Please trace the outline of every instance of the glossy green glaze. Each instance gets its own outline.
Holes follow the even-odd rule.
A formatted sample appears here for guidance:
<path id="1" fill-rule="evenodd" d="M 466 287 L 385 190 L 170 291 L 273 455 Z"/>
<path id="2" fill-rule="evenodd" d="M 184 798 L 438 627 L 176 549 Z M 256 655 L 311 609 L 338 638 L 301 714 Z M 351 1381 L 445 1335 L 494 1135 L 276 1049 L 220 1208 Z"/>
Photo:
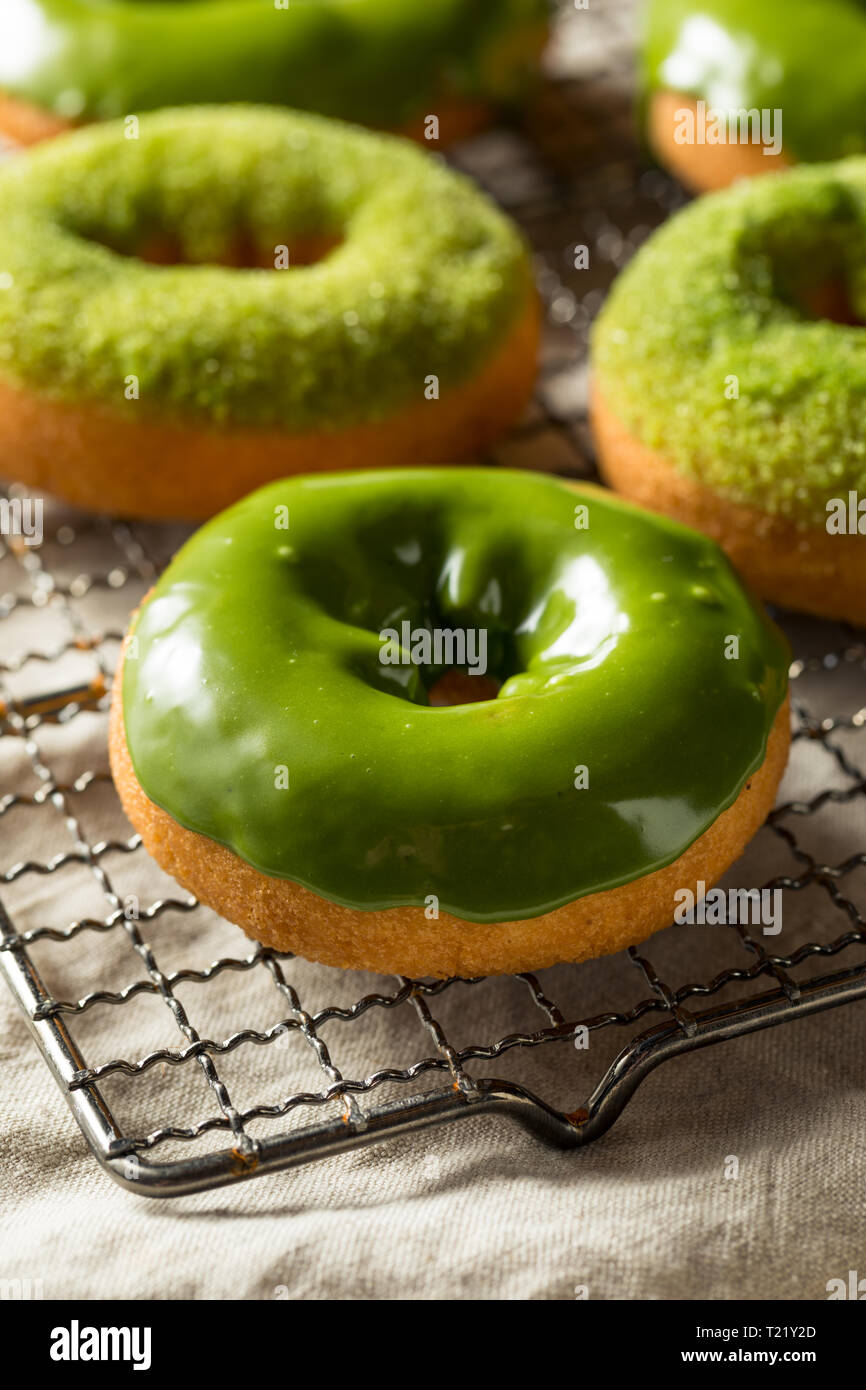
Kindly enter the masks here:
<path id="1" fill-rule="evenodd" d="M 782 109 L 783 149 L 789 159 L 808 161 L 834 159 L 866 150 L 866 6 L 862 0 L 649 0 L 643 66 L 646 91 L 670 90 L 705 101 L 713 109 Z"/>
<path id="2" fill-rule="evenodd" d="M 866 321 L 866 157 L 831 165 L 802 167 L 747 182 L 694 202 L 657 231 L 617 280 L 593 331 L 593 363 L 597 384 L 611 408 L 648 447 L 661 451 L 676 467 L 735 500 L 807 525 L 825 526 L 828 499 L 866 490 L 866 332 L 863 327 L 817 317 L 808 308 L 812 295 L 829 286 L 843 286 L 855 320 Z"/>
<path id="3" fill-rule="evenodd" d="M 287 105 L 364 123 L 397 128 L 437 110 L 450 98 L 506 103 L 518 99 L 537 70 L 540 42 L 548 12 L 546 0 L 315 0 L 292 0 L 282 9 L 272 0 L 188 0 L 184 3 L 152 3 L 147 0 L 2 0 L 0 7 L 0 88 L 72 120 L 97 120 L 146 111 L 162 106 L 243 101 Z"/>
<path id="4" fill-rule="evenodd" d="M 265 487 L 206 525 L 181 549 L 138 616 L 123 676 L 125 731 L 135 770 L 146 794 L 184 825 L 221 842 L 268 875 L 290 878 L 341 904 L 369 909 L 438 899 L 440 908 L 472 921 L 532 917 L 585 894 L 626 882 L 673 861 L 730 805 L 764 757 L 768 733 L 785 693 L 788 652 L 782 636 L 747 597 L 720 549 L 700 535 L 592 489 L 576 489 L 550 477 L 502 470 L 442 469 L 295 479 Z M 380 632 L 407 621 L 413 630 L 480 628 L 488 634 L 489 672 L 503 683 L 495 700 L 443 708 L 430 707 L 426 692 L 439 670 L 382 664 Z M 729 636 L 739 636 L 739 659 L 725 659 Z M 579 766 L 587 768 L 588 788 L 574 786 Z"/>
<path id="5" fill-rule="evenodd" d="M 238 106 L 170 110 L 142 117 L 137 139 L 125 139 L 122 122 L 86 128 L 43 145 L 0 168 L 0 375 L 57 398 L 101 402 L 119 409 L 209 423 L 270 426 L 294 432 L 382 418 L 402 406 L 423 400 L 427 375 L 436 374 L 443 388 L 472 376 L 496 351 L 527 305 L 531 282 L 527 249 L 518 229 L 472 183 L 408 141 L 298 112 Z M 239 237 L 272 266 L 278 246 L 289 247 L 290 269 L 233 269 L 219 264 Z M 323 235 L 339 243 L 316 264 L 292 266 L 291 246 Z M 187 264 L 153 265 L 135 255 L 152 239 L 167 236 Z M 123 388 L 130 374 L 138 378 L 139 397 L 128 406 Z"/>

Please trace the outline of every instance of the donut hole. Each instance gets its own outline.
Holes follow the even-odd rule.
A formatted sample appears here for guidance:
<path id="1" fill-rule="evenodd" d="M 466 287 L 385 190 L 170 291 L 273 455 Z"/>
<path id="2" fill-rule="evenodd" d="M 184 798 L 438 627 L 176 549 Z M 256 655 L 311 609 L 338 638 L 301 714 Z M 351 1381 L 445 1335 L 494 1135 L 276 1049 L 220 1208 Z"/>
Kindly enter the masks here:
<path id="1" fill-rule="evenodd" d="M 588 555 L 576 554 L 564 564 L 556 549 L 561 523 L 538 524 L 537 534 L 526 537 L 524 517 L 515 515 L 498 535 L 467 539 L 456 502 L 429 507 L 422 491 L 421 499 L 395 497 L 389 506 L 358 512 L 348 510 L 283 551 L 293 587 L 314 608 L 342 627 L 343 658 L 366 685 L 410 705 L 444 708 L 494 701 L 502 710 L 513 698 L 555 695 L 579 674 L 599 666 L 616 647 L 628 621 L 600 566 Z"/>
<path id="2" fill-rule="evenodd" d="M 846 326 L 861 326 L 866 320 L 863 290 L 863 233 L 858 212 L 844 193 L 832 188 L 821 203 L 811 208 L 807 215 L 799 203 L 794 211 L 784 206 L 777 218 L 749 232 L 743 239 L 741 268 L 749 285 L 763 295 L 792 309 L 803 321 L 827 321 Z"/>
<path id="3" fill-rule="evenodd" d="M 123 143 L 123 157 L 110 172 L 102 168 L 102 179 L 60 188 L 50 216 L 64 234 L 130 260 L 163 267 L 223 267 L 245 270 L 288 270 L 318 265 L 346 242 L 353 226 L 354 204 L 333 186 L 320 165 L 303 157 L 303 148 L 282 147 L 280 156 L 249 150 L 226 130 L 223 149 L 209 120 L 192 130 L 180 151 L 177 140 L 159 131 Z"/>
<path id="4" fill-rule="evenodd" d="M 431 707 L 444 707 L 475 703 L 495 699 L 502 683 L 491 676 L 485 675 L 475 675 L 466 670 L 454 667 L 442 674 L 428 689 L 428 701 Z"/>
<path id="5" fill-rule="evenodd" d="M 864 320 L 854 308 L 851 292 L 846 281 L 840 274 L 824 281 L 803 287 L 795 298 L 795 302 L 805 317 L 811 319 L 821 319 L 848 326 L 863 326 Z"/>
<path id="6" fill-rule="evenodd" d="M 252 270 L 288 270 L 313 266 L 325 260 L 344 240 L 338 233 L 311 233 L 282 240 L 275 236 L 271 244 L 262 244 L 262 240 L 244 231 L 236 232 L 220 247 L 206 246 L 198 250 L 194 242 L 183 242 L 180 237 L 168 231 L 158 230 L 148 234 L 133 248 L 111 243 L 110 239 L 91 236 L 87 238 L 119 255 L 160 266 L 209 265 Z"/>
<path id="7" fill-rule="evenodd" d="M 513 636 L 478 616 L 465 622 L 434 613 L 435 604 L 427 604 L 424 611 L 416 610 L 414 619 L 406 619 L 396 627 L 386 623 L 377 633 L 378 648 L 375 658 L 364 670 L 365 679 L 375 686 L 412 703 L 438 708 L 473 704 L 496 699 L 503 685 L 520 670 L 521 663 L 514 650 Z"/>

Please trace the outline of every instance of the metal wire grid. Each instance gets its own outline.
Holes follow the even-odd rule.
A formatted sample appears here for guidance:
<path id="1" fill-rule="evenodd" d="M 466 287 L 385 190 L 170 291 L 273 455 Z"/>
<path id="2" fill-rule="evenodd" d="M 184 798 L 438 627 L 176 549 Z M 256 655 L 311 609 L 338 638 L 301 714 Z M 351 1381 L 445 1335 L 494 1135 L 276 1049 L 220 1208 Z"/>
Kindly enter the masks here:
<path id="1" fill-rule="evenodd" d="M 127 1187 L 146 1195 L 180 1195 L 298 1164 L 399 1132 L 485 1112 L 513 1114 L 564 1147 L 586 1144 L 610 1127 L 647 1073 L 674 1055 L 866 996 L 866 933 L 855 895 L 866 861 L 859 849 L 830 864 L 823 812 L 833 807 L 865 840 L 863 814 L 866 707 L 831 713 L 842 674 L 866 670 L 866 646 L 853 630 L 816 624 L 789 626 L 805 653 L 792 664 L 796 746 L 819 746 L 829 774 L 815 790 L 776 809 L 762 833 L 764 873 L 768 841 L 788 855 L 787 870 L 764 878 L 762 887 L 782 889 L 785 905 L 818 892 L 819 910 L 807 910 L 788 954 L 774 954 L 744 926 L 716 931 L 725 962 L 715 970 L 707 937 L 696 943 L 698 980 L 685 980 L 683 927 L 672 956 L 681 983 L 668 983 L 660 937 L 607 963 L 607 982 L 635 971 L 629 1004 L 588 1014 L 585 965 L 495 981 L 385 981 L 342 1002 L 305 1007 L 302 988 L 338 998 L 356 978 L 258 947 L 219 955 L 204 966 L 165 967 L 160 925 L 176 918 L 175 945 L 205 911 L 184 894 L 160 895 L 159 877 L 113 800 L 112 834 L 96 839 L 83 825 L 82 803 L 99 787 L 113 797 L 109 775 L 101 766 L 66 767 L 83 719 L 105 720 L 114 660 L 127 613 L 158 573 L 182 531 L 83 517 L 50 508 L 41 547 L 10 541 L 0 559 L 14 579 L 0 601 L 1 650 L 15 652 L 0 661 L 0 741 L 19 761 L 15 789 L 0 800 L 0 818 L 27 817 L 26 846 L 62 835 L 65 846 L 46 859 L 33 850 L 0 870 L 0 966 L 81 1128 L 105 1171 Z M 623 104 L 609 94 L 630 81 L 627 31 L 611 34 L 611 7 L 592 17 L 599 57 L 575 76 L 555 76 L 528 136 L 499 131 L 462 151 L 461 159 L 523 223 L 537 251 L 538 281 L 549 311 L 545 359 L 532 416 L 504 446 L 497 460 L 594 476 L 582 389 L 587 329 L 609 279 L 651 227 L 682 199 L 678 190 L 657 172 L 640 170 Z M 108 1088 L 140 1087 L 146 1077 L 194 1068 L 203 1073 L 212 1113 L 188 1123 L 150 1123 L 149 1100 L 135 1128 L 116 1119 Z M 248 1068 L 251 1046 L 274 1052 L 294 1038 L 305 1045 L 317 1079 L 307 1089 L 284 1087 L 277 1102 L 236 1103 L 224 1070 L 237 1050 Z M 62 953 L 84 940 L 95 962 L 117 941 L 140 975 L 119 989 L 106 982 L 76 998 L 54 997 L 34 958 L 45 944 Z M 193 984 L 205 990 L 231 973 L 238 1007 L 251 1007 L 253 981 L 266 980 L 278 1007 L 278 1022 L 206 1036 L 178 992 Z M 33 909 L 13 910 L 8 895 L 42 875 L 60 890 L 65 872 L 80 866 L 96 884 L 105 908 L 61 926 L 47 925 Z M 374 1015 L 382 1038 L 405 1028 L 407 1013 L 414 1018 L 408 1065 L 339 1066 L 348 1040 Z M 174 1046 L 138 1047 L 129 1007 L 150 995 L 166 1006 L 177 1036 Z M 107 1060 L 89 1066 L 77 1032 L 87 1018 L 118 1010 L 121 1026 Z M 117 879 L 128 862 L 137 862 L 151 891 L 134 914 Z M 95 626 L 86 604 L 115 596 L 121 608 L 117 627 Z M 532 1059 L 532 1086 L 506 1076 L 509 1058 Z M 591 271 L 574 271 L 576 241 L 592 246 Z M 607 1067 L 593 1061 L 600 1038 L 610 1038 L 616 1054 Z M 483 1039 L 454 1040 L 476 1019 L 488 1027 Z M 10 625 L 25 619 L 24 646 L 5 641 Z M 578 1079 L 577 1062 L 591 1058 L 587 1081 Z M 73 681 L 62 678 L 71 662 L 81 668 Z M 474 1005 L 486 991 L 487 1013 Z"/>

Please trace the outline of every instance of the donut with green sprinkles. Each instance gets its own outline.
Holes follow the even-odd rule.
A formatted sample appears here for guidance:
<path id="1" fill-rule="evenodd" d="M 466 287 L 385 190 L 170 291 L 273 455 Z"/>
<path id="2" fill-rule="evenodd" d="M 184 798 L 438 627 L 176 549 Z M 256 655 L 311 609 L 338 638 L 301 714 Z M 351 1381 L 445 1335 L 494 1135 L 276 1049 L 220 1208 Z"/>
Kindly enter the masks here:
<path id="1" fill-rule="evenodd" d="M 682 211 L 651 237 L 615 284 L 593 333 L 594 419 L 603 470 L 614 486 L 633 499 L 701 527 L 722 544 L 760 593 L 792 608 L 863 622 L 866 614 L 866 159 L 859 157 L 826 166 L 802 166 L 702 198 Z"/>
<path id="2" fill-rule="evenodd" d="M 202 517 L 274 476 L 357 466 L 465 461 L 480 454 L 522 413 L 534 380 L 539 321 L 526 244 L 516 227 L 474 184 L 406 141 L 309 115 L 264 108 L 180 108 L 142 117 L 133 130 L 119 121 L 65 135 L 0 169 L 0 454 L 6 475 L 63 495 L 79 505 L 141 516 Z"/>

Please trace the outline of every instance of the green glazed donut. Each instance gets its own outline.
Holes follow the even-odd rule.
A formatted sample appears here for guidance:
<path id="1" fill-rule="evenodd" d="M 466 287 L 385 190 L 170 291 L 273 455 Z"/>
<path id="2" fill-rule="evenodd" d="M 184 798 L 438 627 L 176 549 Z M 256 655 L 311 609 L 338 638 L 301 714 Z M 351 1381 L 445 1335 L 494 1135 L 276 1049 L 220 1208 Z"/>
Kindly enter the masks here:
<path id="1" fill-rule="evenodd" d="M 133 140 L 120 122 L 79 130 L 0 168 L 0 458 L 5 474 L 58 492 L 80 505 L 141 515 L 202 517 L 276 475 L 359 465 L 372 453 L 383 463 L 458 461 L 476 456 L 520 414 L 533 387 L 538 317 L 527 250 L 519 231 L 472 182 L 406 141 L 305 114 L 255 107 L 168 110 L 143 117 Z M 295 247 L 323 246 L 314 264 L 296 263 Z M 172 264 L 152 264 L 153 244 L 169 245 Z"/>
<path id="2" fill-rule="evenodd" d="M 138 790 L 179 825 L 225 847 L 262 876 L 304 886 L 321 899 L 364 912 L 431 903 L 469 924 L 535 918 L 580 898 L 632 882 L 678 860 L 739 796 L 763 762 L 786 693 L 787 643 L 745 594 L 720 550 L 699 534 L 626 505 L 607 493 L 532 474 L 503 470 L 445 469 L 303 478 L 270 485 L 208 523 L 178 553 L 139 613 L 127 648 L 113 736 L 115 774 L 135 824 L 149 826 L 122 763 L 128 752 Z M 485 635 L 487 675 L 501 684 L 495 699 L 431 708 L 428 693 L 443 671 L 418 636 L 451 630 Z M 161 861 L 188 881 L 162 832 L 145 840 Z M 733 634 L 739 657 L 725 657 Z"/>
<path id="3" fill-rule="evenodd" d="M 546 0 L 280 0 L 162 0 L 4 0 L 0 8 L 0 89 L 17 101 L 67 122 L 103 120 L 180 104 L 251 102 L 286 105 L 395 130 L 416 126 L 432 113 L 448 125 L 448 111 L 456 113 L 454 134 L 476 123 L 484 109 L 518 101 L 536 72 L 549 16 Z"/>
<path id="4" fill-rule="evenodd" d="M 617 280 L 594 329 L 593 358 L 597 435 L 606 475 L 626 495 L 704 529 L 720 541 L 761 593 L 789 606 L 857 621 L 866 619 L 866 524 L 842 536 L 827 524 L 829 512 L 866 495 L 866 176 L 866 158 L 824 166 L 804 166 L 698 199 L 656 232 Z"/>
<path id="5" fill-rule="evenodd" d="M 651 140 L 664 162 L 676 161 L 676 153 L 660 126 L 652 120 L 654 100 L 670 93 L 704 102 L 709 111 L 781 111 L 783 153 L 787 162 L 831 160 L 866 150 L 866 8 L 861 0 L 698 0 L 650 0 L 646 10 L 643 82 L 650 122 Z M 702 152 L 705 168 L 687 180 L 701 187 L 716 187 L 730 179 L 714 177 L 711 166 L 718 156 L 710 144 Z M 738 166 L 743 173 L 759 172 L 761 160 Z M 730 161 L 731 177 L 736 177 L 737 165 Z"/>

